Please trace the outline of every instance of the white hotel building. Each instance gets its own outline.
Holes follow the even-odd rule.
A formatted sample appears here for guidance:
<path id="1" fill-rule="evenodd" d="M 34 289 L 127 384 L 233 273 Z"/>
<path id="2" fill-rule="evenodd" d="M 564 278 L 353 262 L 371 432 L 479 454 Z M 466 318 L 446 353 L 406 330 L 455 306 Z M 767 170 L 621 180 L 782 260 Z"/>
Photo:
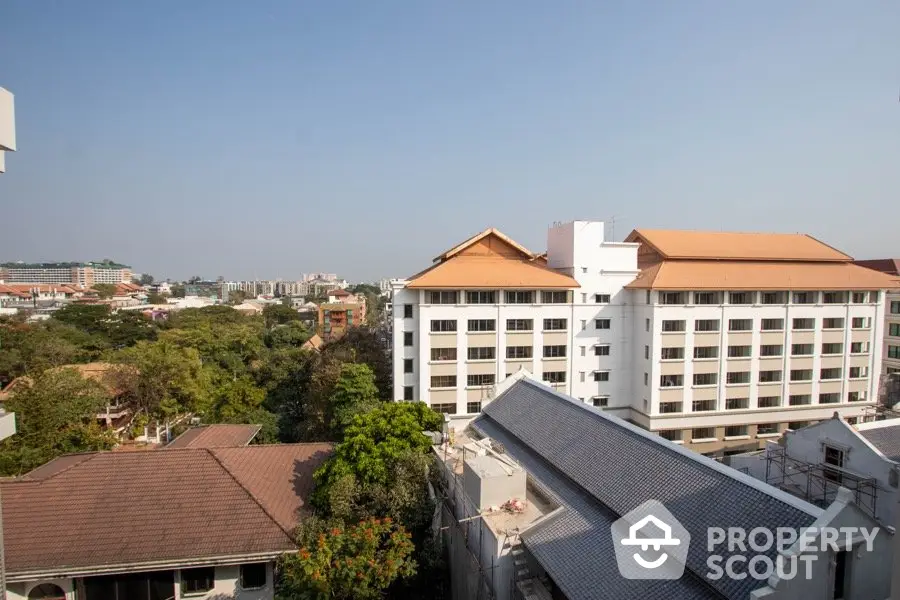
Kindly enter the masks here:
<path id="1" fill-rule="evenodd" d="M 477 413 L 490 398 L 495 383 L 523 367 L 558 389 L 709 455 L 745 450 L 791 429 L 830 417 L 836 411 L 850 420 L 859 419 L 876 400 L 881 361 L 886 290 L 897 288 L 896 278 L 852 264 L 848 256 L 807 235 L 634 230 L 623 243 L 605 242 L 603 222 L 576 221 L 550 227 L 546 254 L 534 254 L 494 229 L 488 229 L 435 258 L 433 266 L 407 279 L 394 282 L 393 315 L 394 399 L 423 400 L 440 411 L 461 417 Z"/>

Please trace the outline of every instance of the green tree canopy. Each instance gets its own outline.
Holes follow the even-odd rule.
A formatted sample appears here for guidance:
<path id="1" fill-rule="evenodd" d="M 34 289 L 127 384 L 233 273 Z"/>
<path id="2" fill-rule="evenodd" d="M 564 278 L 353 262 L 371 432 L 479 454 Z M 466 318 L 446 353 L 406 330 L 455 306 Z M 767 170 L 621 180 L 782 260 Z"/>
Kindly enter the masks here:
<path id="1" fill-rule="evenodd" d="M 150 285 L 154 283 L 154 278 L 152 275 L 144 273 L 137 280 L 138 284 L 143 285 Z"/>
<path id="2" fill-rule="evenodd" d="M 282 304 L 267 304 L 263 310 L 263 317 L 266 328 L 270 329 L 275 326 L 289 323 L 293 321 L 297 321 L 301 318 L 298 312 L 289 306 Z"/>
<path id="3" fill-rule="evenodd" d="M 111 432 L 102 430 L 96 422 L 96 415 L 105 406 L 109 396 L 98 383 L 84 378 L 74 369 L 53 369 L 36 376 L 31 385 L 24 385 L 14 391 L 6 401 L 6 408 L 16 413 L 17 434 L 0 443 L 0 473 L 7 475 L 22 474 L 64 453 L 111 449 L 117 440 Z"/>
<path id="4" fill-rule="evenodd" d="M 108 305 L 70 304 L 54 312 L 52 318 L 91 336 L 92 344 L 85 344 L 87 350 L 96 352 L 110 348 L 121 348 L 131 346 L 142 340 L 151 340 L 156 338 L 158 327 L 138 311 L 121 310 L 114 313 Z"/>
<path id="5" fill-rule="evenodd" d="M 414 545 L 405 529 L 388 518 L 382 519 L 368 519 L 350 527 L 334 526 L 320 533 L 312 544 L 301 547 L 298 553 L 285 555 L 281 563 L 283 576 L 280 596 L 308 600 L 371 600 L 381 598 L 388 587 L 396 580 L 411 577 L 415 572 L 416 566 L 412 556 Z"/>
<path id="6" fill-rule="evenodd" d="M 153 292 L 150 292 L 147 297 L 147 303 L 155 305 L 163 304 L 167 304 L 167 298 L 165 295 Z"/>
<path id="7" fill-rule="evenodd" d="M 374 375 L 368 365 L 355 363 L 345 363 L 340 366 L 340 372 L 330 397 L 330 421 L 332 425 L 332 436 L 340 440 L 344 430 L 353 420 L 355 416 L 363 414 L 379 406 L 379 393 L 375 383 Z"/>
<path id="8" fill-rule="evenodd" d="M 116 291 L 116 287 L 114 284 L 102 283 L 97 284 L 93 284 L 92 289 L 98 294 L 100 298 L 110 298 L 114 296 Z"/>

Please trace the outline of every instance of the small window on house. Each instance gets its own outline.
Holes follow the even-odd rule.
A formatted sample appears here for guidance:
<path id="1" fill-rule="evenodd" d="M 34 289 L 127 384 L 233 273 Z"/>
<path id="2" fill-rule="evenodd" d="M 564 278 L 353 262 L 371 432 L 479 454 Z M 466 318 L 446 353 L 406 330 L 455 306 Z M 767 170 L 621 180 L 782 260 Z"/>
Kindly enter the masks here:
<path id="1" fill-rule="evenodd" d="M 607 345 L 598 345 L 594 346 L 594 352 L 595 356 L 610 356 L 610 345 L 606 344 Z"/>
<path id="2" fill-rule="evenodd" d="M 566 371 L 545 371 L 542 375 L 542 381 L 550 383 L 564 383 L 566 380 Z"/>
<path id="3" fill-rule="evenodd" d="M 755 292 L 729 292 L 729 304 L 738 305 L 743 305 L 752 304 L 755 299 Z"/>
<path id="4" fill-rule="evenodd" d="M 595 382 L 605 382 L 609 381 L 610 373 L 609 371 L 595 371 L 593 374 L 593 378 Z"/>
<path id="5" fill-rule="evenodd" d="M 458 295 L 457 291 L 430 291 L 426 293 L 426 302 L 430 304 L 456 304 L 458 300 Z"/>
<path id="6" fill-rule="evenodd" d="M 792 304 L 815 304 L 817 297 L 817 292 L 794 292 L 792 296 Z"/>
<path id="7" fill-rule="evenodd" d="M 495 383 L 495 376 L 492 372 L 491 374 L 471 374 L 467 375 L 467 386 L 474 387 L 492 385 Z"/>
<path id="8" fill-rule="evenodd" d="M 456 387 L 456 375 L 440 375 L 438 376 L 431 376 L 431 388 L 451 388 Z"/>
<path id="9" fill-rule="evenodd" d="M 766 331 L 780 331 L 784 329 L 784 319 L 778 318 L 768 318 L 766 319 L 762 319 L 761 324 L 761 330 Z"/>
<path id="10" fill-rule="evenodd" d="M 259 589 L 265 587 L 267 583 L 267 565 L 264 563 L 252 563 L 250 564 L 244 564 L 240 566 L 240 585 L 242 589 L 247 590 Z"/>
<path id="11" fill-rule="evenodd" d="M 661 360 L 684 360 L 684 347 L 670 347 L 668 348 L 661 348 Z"/>
<path id="12" fill-rule="evenodd" d="M 662 332 L 685 332 L 685 320 L 662 320 Z"/>
<path id="13" fill-rule="evenodd" d="M 567 319 L 552 318 L 550 319 L 543 319 L 543 326 L 545 331 L 563 330 L 567 330 Z"/>
<path id="14" fill-rule="evenodd" d="M 567 353 L 566 351 L 567 349 L 566 345 L 543 345 L 543 358 L 558 358 L 565 357 Z"/>
<path id="15" fill-rule="evenodd" d="M 644 348 L 644 355 L 646 360 L 649 360 L 650 356 L 650 350 L 649 345 L 645 345 Z"/>
<path id="16" fill-rule="evenodd" d="M 568 302 L 568 291 L 541 291 L 541 301 L 545 304 L 563 304 Z"/>
<path id="17" fill-rule="evenodd" d="M 481 402 L 467 402 L 467 413 L 471 414 L 475 413 L 479 413 L 481 410 Z"/>
<path id="18" fill-rule="evenodd" d="M 757 435 L 769 435 L 778 433 L 778 423 L 762 423 L 757 425 Z"/>
<path id="19" fill-rule="evenodd" d="M 849 377 L 855 379 L 868 377 L 869 370 L 867 366 L 850 366 Z"/>
<path id="20" fill-rule="evenodd" d="M 683 387 L 683 375 L 680 374 L 676 375 L 660 375 L 660 387 L 664 388 L 679 387 Z"/>
<path id="21" fill-rule="evenodd" d="M 404 359 L 403 363 L 404 365 L 404 373 L 413 373 L 414 371 L 413 359 Z"/>
<path id="22" fill-rule="evenodd" d="M 728 372 L 726 375 L 726 384 L 746 384 L 750 382 L 750 371 L 744 371 L 742 372 Z"/>
<path id="23" fill-rule="evenodd" d="M 596 407 L 607 407 L 609 403 L 609 396 L 596 396 L 592 398 L 592 405 Z"/>
<path id="24" fill-rule="evenodd" d="M 819 394 L 819 404 L 826 404 L 839 403 L 840 401 L 841 394 L 837 392 L 831 393 L 823 393 Z"/>
<path id="25" fill-rule="evenodd" d="M 431 332 L 457 332 L 457 324 L 456 320 L 431 320 Z"/>
<path id="26" fill-rule="evenodd" d="M 805 356 L 812 355 L 814 351 L 814 344 L 792 344 L 791 351 L 791 356 Z"/>
<path id="27" fill-rule="evenodd" d="M 669 305 L 682 305 L 686 304 L 685 292 L 659 292 L 659 303 Z"/>
<path id="28" fill-rule="evenodd" d="M 467 356 L 468 360 L 493 360 L 496 356 L 496 348 L 492 346 L 488 346 L 486 347 L 469 347 L 467 351 Z"/>
<path id="29" fill-rule="evenodd" d="M 788 422 L 788 429 L 795 431 L 805 428 L 809 425 L 809 421 L 797 421 L 793 422 Z"/>
<path id="30" fill-rule="evenodd" d="M 780 382 L 782 379 L 782 370 L 764 370 L 759 372 L 759 383 L 767 383 Z"/>
<path id="31" fill-rule="evenodd" d="M 761 292 L 761 304 L 785 304 L 786 300 L 786 294 L 783 292 Z"/>
<path id="32" fill-rule="evenodd" d="M 888 345 L 888 353 L 887 351 L 888 358 L 895 359 L 900 358 L 900 346 Z"/>
<path id="33" fill-rule="evenodd" d="M 854 402 L 865 401 L 866 397 L 865 391 L 852 391 L 848 393 L 848 402 Z"/>
<path id="34" fill-rule="evenodd" d="M 414 390 L 413 386 L 404 386 L 403 391 L 403 399 L 406 401 L 412 401 L 414 398 Z"/>
<path id="35" fill-rule="evenodd" d="M 760 357 L 777 357 L 782 356 L 783 352 L 783 345 L 760 345 Z"/>
<path id="36" fill-rule="evenodd" d="M 507 327 L 507 331 L 533 331 L 533 319 L 507 319 L 506 323 Z"/>
<path id="37" fill-rule="evenodd" d="M 715 332 L 719 331 L 720 325 L 720 321 L 717 319 L 704 319 L 700 320 L 694 320 L 694 328 L 695 332 Z"/>
<path id="38" fill-rule="evenodd" d="M 751 356 L 752 350 L 751 346 L 747 345 L 732 345 L 728 347 L 728 358 L 747 358 Z"/>
<path id="39" fill-rule="evenodd" d="M 789 406 L 800 406 L 807 405 L 811 404 L 811 395 L 807 394 L 796 394 L 789 396 Z M 792 430 L 797 428 L 791 427 Z"/>
<path id="40" fill-rule="evenodd" d="M 738 425 L 736 426 L 727 426 L 725 429 L 725 437 L 737 437 L 744 436 L 748 435 L 748 427 L 745 425 Z"/>
<path id="41" fill-rule="evenodd" d="M 694 305 L 712 305 L 720 303 L 719 292 L 694 292 Z"/>
<path id="42" fill-rule="evenodd" d="M 404 345 L 405 347 L 409 347 L 413 346 L 413 332 L 405 332 L 403 333 Z"/>
<path id="43" fill-rule="evenodd" d="M 204 567 L 200 568 L 184 569 L 180 570 L 181 580 L 181 589 L 182 593 L 198 593 L 207 592 L 213 589 L 215 577 L 215 571 L 214 567 Z"/>
<path id="44" fill-rule="evenodd" d="M 777 396 L 763 396 L 758 398 L 757 404 L 759 408 L 770 408 L 779 407 L 781 403 L 781 397 Z"/>
<path id="45" fill-rule="evenodd" d="M 431 404 L 431 409 L 438 413 L 447 414 L 451 414 L 451 415 L 456 413 L 456 403 L 437 403 L 435 404 Z"/>
<path id="46" fill-rule="evenodd" d="M 492 291 L 466 291 L 466 304 L 496 304 L 496 292 Z"/>
<path id="47" fill-rule="evenodd" d="M 431 348 L 431 361 L 455 361 L 457 358 L 457 348 L 453 347 L 449 348 Z M 473 349 L 469 348 L 470 352 Z"/>
<path id="48" fill-rule="evenodd" d="M 659 413 L 664 414 L 678 413 L 682 412 L 682 402 L 660 402 L 659 407 Z"/>
<path id="49" fill-rule="evenodd" d="M 530 346 L 506 346 L 506 355 L 507 359 L 530 359 L 533 355 L 533 348 Z"/>
<path id="50" fill-rule="evenodd" d="M 694 359 L 717 359 L 719 355 L 719 346 L 694 346 L 693 353 Z"/>
<path id="51" fill-rule="evenodd" d="M 596 294 L 595 293 L 594 298 L 595 303 L 609 303 L 611 298 L 609 294 Z"/>
<path id="52" fill-rule="evenodd" d="M 650 304 L 651 302 L 651 293 L 648 289 L 646 292 L 646 304 Z M 900 309 L 898 309 L 898 312 L 900 312 Z M 900 303 L 897 304 L 900 305 Z"/>
<path id="53" fill-rule="evenodd" d="M 727 398 L 725 404 L 726 410 L 743 410 L 749 408 L 749 398 Z"/>
<path id="54" fill-rule="evenodd" d="M 847 303 L 847 292 L 838 292 L 833 291 L 829 292 L 823 292 L 823 304 L 842 304 Z"/>
<path id="55" fill-rule="evenodd" d="M 693 386 L 709 386 L 717 384 L 717 373 L 695 373 L 693 376 Z"/>
<path id="56" fill-rule="evenodd" d="M 676 430 L 664 430 L 658 432 L 661 437 L 667 440 L 672 441 L 682 441 L 682 430 Z"/>
<path id="57" fill-rule="evenodd" d="M 811 381 L 813 371 L 810 369 L 794 369 L 790 371 L 790 382 L 803 381 Z"/>
<path id="58" fill-rule="evenodd" d="M 647 318 L 645 320 L 645 331 L 648 332 L 650 331 L 650 320 L 651 319 Z"/>
<path id="59" fill-rule="evenodd" d="M 646 372 L 645 371 L 643 375 L 644 380 L 644 384 L 646 387 L 649 383 L 649 374 Z"/>
<path id="60" fill-rule="evenodd" d="M 610 329 L 611 323 L 610 319 L 595 319 L 595 329 L 602 330 L 606 330 Z"/>
<path id="61" fill-rule="evenodd" d="M 748 331 L 752 330 L 753 326 L 753 319 L 729 319 L 729 331 L 733 332 L 738 331 Z"/>
<path id="62" fill-rule="evenodd" d="M 404 304 L 403 314 L 404 318 L 408 319 L 413 318 L 413 305 L 411 304 Z"/>
<path id="63" fill-rule="evenodd" d="M 469 319 L 467 325 L 467 332 L 492 332 L 496 330 L 496 321 L 493 319 Z"/>
<path id="64" fill-rule="evenodd" d="M 505 300 L 507 304 L 532 304 L 534 301 L 534 291 L 505 291 Z"/>
<path id="65" fill-rule="evenodd" d="M 696 428 L 691 430 L 691 437 L 693 440 L 710 439 L 716 439 L 715 429 L 711 427 L 705 428 Z"/>
<path id="66" fill-rule="evenodd" d="M 893 314 L 900 314 L 900 301 L 891 301 L 890 304 L 890 313 Z"/>
<path id="67" fill-rule="evenodd" d="M 823 329 L 844 329 L 844 318 L 823 318 Z"/>
<path id="68" fill-rule="evenodd" d="M 871 323 L 871 317 L 854 317 L 852 320 L 851 325 L 853 329 L 865 329 L 870 327 Z"/>
<path id="69" fill-rule="evenodd" d="M 815 319 L 811 318 L 794 318 L 792 322 L 792 330 L 813 330 L 815 327 Z"/>
<path id="70" fill-rule="evenodd" d="M 888 335 L 892 337 L 900 337 L 900 323 L 890 323 L 889 328 Z"/>

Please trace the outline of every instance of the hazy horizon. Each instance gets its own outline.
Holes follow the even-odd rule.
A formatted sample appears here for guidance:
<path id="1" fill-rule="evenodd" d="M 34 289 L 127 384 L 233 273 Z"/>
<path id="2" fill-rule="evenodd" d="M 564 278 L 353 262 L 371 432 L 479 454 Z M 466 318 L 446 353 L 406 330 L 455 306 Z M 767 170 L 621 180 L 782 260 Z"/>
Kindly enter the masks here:
<path id="1" fill-rule="evenodd" d="M 0 211 L 7 226 L 0 238 L 0 262 L 88 261 L 112 258 L 158 278 L 299 279 L 301 273 L 325 270 L 358 282 L 407 276 L 426 267 L 434 255 L 492 225 L 533 250 L 545 250 L 546 227 L 556 220 L 615 220 L 615 240 L 637 227 L 808 233 L 860 259 L 896 256 L 900 145 L 899 4 L 826 1 L 724 3 L 708 0 L 583 3 L 510 2 L 410 3 L 176 2 L 122 3 L 105 0 L 77 3 L 8 0 L 0 5 L 0 85 L 15 94 L 18 151 L 6 156 L 7 173 L 0 175 Z"/>

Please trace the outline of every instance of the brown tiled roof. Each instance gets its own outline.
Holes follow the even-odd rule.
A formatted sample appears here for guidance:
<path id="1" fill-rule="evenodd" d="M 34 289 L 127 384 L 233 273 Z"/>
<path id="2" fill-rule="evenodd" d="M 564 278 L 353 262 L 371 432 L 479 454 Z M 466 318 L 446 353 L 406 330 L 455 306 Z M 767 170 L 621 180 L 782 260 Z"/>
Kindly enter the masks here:
<path id="1" fill-rule="evenodd" d="M 300 516 L 288 512 L 305 504 L 312 475 L 331 450 L 328 443 L 220 449 L 179 449 L 166 451 L 122 453 L 106 452 L 64 457 L 32 472 L 29 476 L 2 483 L 4 529 L 7 575 L 13 579 L 52 573 L 85 573 L 104 569 L 125 571 L 151 562 L 158 566 L 229 557 L 275 555 L 295 548 L 290 532 Z"/>
<path id="2" fill-rule="evenodd" d="M 346 297 L 351 295 L 349 292 L 343 289 L 337 289 L 328 292 L 328 295 L 338 297 Z"/>
<path id="3" fill-rule="evenodd" d="M 656 251 L 665 259 L 709 259 L 763 261 L 775 260 L 794 261 L 832 261 L 843 262 L 853 259 L 849 256 L 806 234 L 749 233 L 702 231 L 636 229 L 626 238 L 625 242 L 638 242 L 645 243 Z"/>
<path id="4" fill-rule="evenodd" d="M 458 245 L 435 258 L 435 265 L 411 277 L 408 287 L 414 289 L 568 289 L 581 287 L 574 278 L 547 267 L 543 260 L 495 229 L 488 229 Z"/>
<path id="5" fill-rule="evenodd" d="M 305 349 L 310 349 L 318 351 L 324 343 L 321 337 L 317 334 L 313 334 L 301 347 Z"/>
<path id="6" fill-rule="evenodd" d="M 312 472 L 310 465 L 320 465 L 331 452 L 331 445 L 327 443 L 311 443 L 298 446 L 282 444 L 249 446 L 241 448 L 220 448 L 214 452 L 227 470 L 245 487 L 276 522 L 289 531 L 296 525 L 298 512 L 302 509 L 313 488 Z"/>
<path id="7" fill-rule="evenodd" d="M 642 270 L 636 279 L 626 287 L 632 289 L 688 290 L 872 290 L 898 288 L 898 279 L 851 263 L 799 263 L 777 262 L 666 260 Z"/>
<path id="8" fill-rule="evenodd" d="M 261 429 L 261 425 L 229 424 L 213 424 L 188 429 L 165 447 L 167 449 L 190 448 L 215 448 L 247 446 Z"/>
<path id="9" fill-rule="evenodd" d="M 857 265 L 872 269 L 891 275 L 900 275 L 900 259 L 876 259 L 872 260 L 858 260 L 853 262 Z"/>

